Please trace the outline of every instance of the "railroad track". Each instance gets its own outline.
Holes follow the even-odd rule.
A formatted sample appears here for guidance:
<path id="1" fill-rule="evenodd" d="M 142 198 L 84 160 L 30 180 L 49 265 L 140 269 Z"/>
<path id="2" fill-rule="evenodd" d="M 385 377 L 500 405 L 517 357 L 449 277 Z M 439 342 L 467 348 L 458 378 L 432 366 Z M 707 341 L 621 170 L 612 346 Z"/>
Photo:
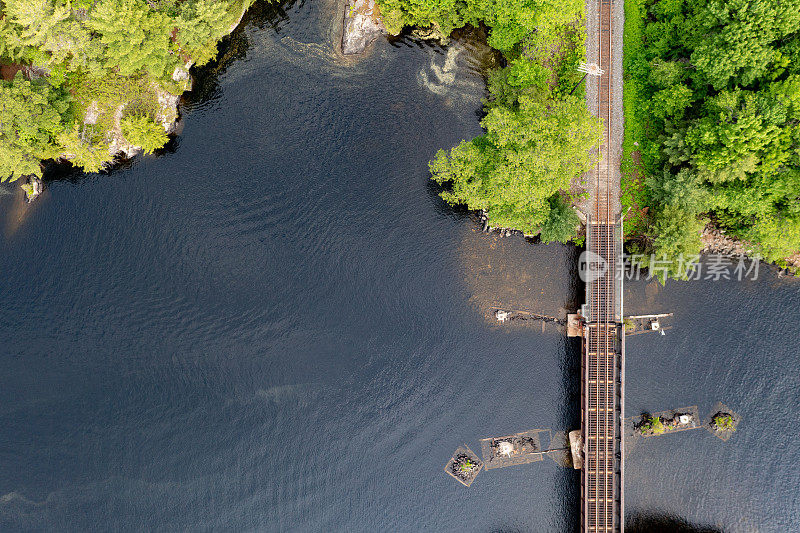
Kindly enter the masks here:
<path id="1" fill-rule="evenodd" d="M 597 65 L 602 69 L 597 85 L 597 114 L 603 121 L 603 137 L 598 149 L 598 164 L 594 172 L 594 208 L 587 226 L 587 249 L 605 260 L 606 271 L 595 280 L 587 282 L 587 322 L 584 332 L 582 352 L 582 426 L 584 462 L 581 478 L 581 529 L 585 532 L 615 532 L 623 530 L 622 479 L 622 435 L 621 428 L 623 391 L 622 386 L 624 342 L 617 317 L 621 315 L 621 280 L 616 279 L 619 246 L 616 219 L 614 189 L 612 182 L 617 174 L 610 169 L 612 134 L 612 5 L 610 0 L 599 0 Z"/>

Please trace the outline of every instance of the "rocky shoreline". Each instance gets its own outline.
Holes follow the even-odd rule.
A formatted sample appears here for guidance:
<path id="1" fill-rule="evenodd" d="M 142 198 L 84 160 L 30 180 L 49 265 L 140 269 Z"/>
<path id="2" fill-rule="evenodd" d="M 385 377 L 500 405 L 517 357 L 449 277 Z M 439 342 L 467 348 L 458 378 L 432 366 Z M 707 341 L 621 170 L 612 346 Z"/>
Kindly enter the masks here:
<path id="1" fill-rule="evenodd" d="M 342 21 L 341 51 L 345 55 L 355 55 L 363 53 L 370 45 L 380 37 L 388 34 L 375 0 L 345 0 Z M 152 82 L 150 89 L 156 100 L 156 122 L 162 125 L 167 135 L 173 135 L 177 131 L 180 120 L 179 104 L 183 93 L 193 90 L 193 82 L 191 71 L 194 61 L 189 57 L 185 64 L 176 67 L 170 78 L 181 92 L 167 90 L 156 82 Z M 107 133 L 108 149 L 109 156 L 116 159 L 130 159 L 143 153 L 143 148 L 127 141 L 122 132 L 121 121 L 130 102 L 123 102 L 113 110 L 113 125 Z M 11 79 L 16 71 L 21 70 L 28 79 L 47 77 L 51 74 L 48 68 L 34 65 L 28 66 L 8 64 L 3 66 L 3 77 Z M 43 181 L 39 178 L 32 177 L 22 180 L 21 186 L 25 191 L 28 202 L 35 200 L 43 191 Z M 80 123 L 83 127 L 91 127 L 97 124 L 99 115 L 99 103 L 93 100 L 87 103 L 83 119 Z M 228 34 L 232 33 L 240 24 L 247 12 L 246 2 L 241 13 L 228 30 Z M 75 153 L 63 152 L 55 159 L 68 162 L 75 158 Z"/>
<path id="2" fill-rule="evenodd" d="M 167 135 L 173 135 L 177 130 L 180 118 L 179 107 L 180 99 L 183 93 L 193 90 L 193 81 L 190 70 L 195 63 L 191 58 L 182 66 L 176 67 L 171 75 L 171 79 L 182 87 L 181 94 L 175 94 L 154 83 L 153 89 L 159 106 L 156 115 L 156 119 L 163 127 Z M 112 157 L 121 157 L 125 159 L 129 159 L 143 152 L 143 148 L 127 142 L 122 134 L 120 122 L 127 104 L 122 105 L 116 110 L 109 152 Z M 236 21 L 228 28 L 227 35 L 231 34 L 239 25 L 247 12 L 249 5 L 245 3 Z M 91 102 L 83 121 L 84 125 L 92 124 L 92 104 Z M 69 154 L 64 154 L 63 159 L 70 160 Z"/>
<path id="3" fill-rule="evenodd" d="M 515 235 L 520 235 L 526 238 L 532 238 L 536 236 L 531 234 L 526 234 L 519 230 L 500 227 L 493 227 L 489 225 L 489 221 L 487 213 L 482 210 L 477 212 L 481 223 L 481 230 L 486 233 L 498 233 L 500 237 L 509 237 Z"/>
<path id="4" fill-rule="evenodd" d="M 171 136 L 177 132 L 180 119 L 179 105 L 182 94 L 193 89 L 193 81 L 190 70 L 195 62 L 189 57 L 185 64 L 175 68 L 170 78 L 176 85 L 170 91 L 153 80 L 149 87 L 156 104 L 155 121 L 163 127 L 166 134 Z M 107 133 L 108 155 L 113 158 L 130 159 L 142 153 L 144 149 L 127 141 L 122 132 L 121 121 L 130 102 L 123 102 L 114 110 L 112 127 Z M 50 76 L 50 68 L 34 65 L 28 66 L 9 64 L 3 64 L 2 69 L 2 79 L 11 79 L 16 72 L 21 70 L 28 79 L 44 78 Z M 25 191 L 29 203 L 40 195 L 43 189 L 42 178 L 30 177 L 21 181 L 21 186 Z M 91 127 L 97 124 L 99 115 L 99 103 L 93 100 L 88 103 L 81 123 L 83 127 Z M 226 35 L 230 35 L 240 24 L 247 12 L 250 3 L 244 3 L 237 19 L 229 27 Z M 68 162 L 76 157 L 74 153 L 64 152 L 55 159 Z M 109 162 L 107 166 L 114 165 Z"/>
<path id="5" fill-rule="evenodd" d="M 748 242 L 739 240 L 730 236 L 726 235 L 725 231 L 718 228 L 713 223 L 708 223 L 704 228 L 700 238 L 703 245 L 702 253 L 713 253 L 729 255 L 743 255 L 748 256 L 753 253 L 753 245 Z"/>
<path id="6" fill-rule="evenodd" d="M 755 247 L 752 243 L 729 236 L 721 229 L 710 222 L 704 228 L 701 235 L 701 242 L 703 246 L 700 252 L 704 254 L 718 254 L 737 257 L 742 256 L 755 260 L 754 252 Z M 481 231 L 487 233 L 496 233 L 501 237 L 510 237 L 516 235 L 522 236 L 527 239 L 535 237 L 537 235 L 525 234 L 519 230 L 490 226 L 488 217 L 485 211 L 477 211 Z M 800 277 L 800 252 L 784 259 L 787 265 L 778 271 L 778 277 L 790 276 L 792 275 Z M 579 235 L 585 235 L 583 228 Z M 582 228 L 586 221 L 582 221 Z"/>
<path id="7" fill-rule="evenodd" d="M 732 237 L 726 234 L 724 230 L 718 228 L 713 223 L 709 222 L 704 228 L 701 235 L 701 241 L 703 245 L 702 253 L 718 254 L 730 256 L 742 256 L 754 259 L 755 244 Z M 778 277 L 782 277 L 786 275 L 800 276 L 800 252 L 786 258 L 786 266 L 781 268 L 778 272 Z"/>

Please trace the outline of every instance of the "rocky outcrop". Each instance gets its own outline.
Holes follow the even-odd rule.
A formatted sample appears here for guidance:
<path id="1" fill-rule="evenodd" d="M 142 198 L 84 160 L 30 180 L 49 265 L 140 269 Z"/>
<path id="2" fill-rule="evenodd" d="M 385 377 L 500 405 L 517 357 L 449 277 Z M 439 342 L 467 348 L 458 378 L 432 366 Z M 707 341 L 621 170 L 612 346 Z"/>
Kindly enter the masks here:
<path id="1" fill-rule="evenodd" d="M 702 251 L 705 253 L 713 253 L 729 255 L 748 255 L 753 253 L 753 246 L 751 243 L 734 238 L 726 235 L 724 231 L 709 223 L 705 227 L 701 235 L 701 241 L 704 247 Z"/>
<path id="2" fill-rule="evenodd" d="M 153 81 L 152 89 L 158 104 L 154 119 L 156 123 L 160 124 L 168 135 L 176 132 L 179 117 L 178 110 L 180 95 L 172 94 Z M 121 122 L 128 104 L 124 103 L 116 108 L 113 118 L 113 126 L 107 134 L 109 156 L 129 159 L 142 153 L 142 148 L 128 142 L 122 134 Z M 173 73 L 172 78 L 175 82 L 183 83 L 183 90 L 192 90 L 192 81 L 189 71 L 193 62 L 187 62 L 184 66 L 177 67 Z M 97 124 L 99 116 L 98 101 L 92 101 L 87 108 L 83 122 L 85 126 Z M 61 157 L 68 160 L 73 158 L 74 154 L 64 153 Z"/>
<path id="3" fill-rule="evenodd" d="M 114 117 L 114 126 L 109 133 L 111 138 L 109 146 L 109 151 L 112 156 L 120 155 L 125 158 L 131 158 L 143 152 L 140 147 L 133 145 L 126 140 L 122 134 L 121 121 L 124 115 L 124 111 L 127 104 L 121 104 L 116 110 Z"/>
<path id="4" fill-rule="evenodd" d="M 345 4 L 345 11 L 343 23 L 342 46 L 342 54 L 349 55 L 362 53 L 365 49 L 379 37 L 388 33 L 381 19 L 380 12 L 374 0 L 348 0 Z"/>
<path id="5" fill-rule="evenodd" d="M 180 95 L 173 94 L 159 87 L 157 85 L 154 89 L 157 96 L 157 100 L 159 105 L 156 115 L 155 120 L 163 126 L 167 134 L 172 134 L 176 132 L 179 116 L 178 111 L 178 107 L 180 99 Z M 184 90 L 191 90 L 192 87 L 191 78 L 187 78 L 187 88 Z"/>
<path id="6" fill-rule="evenodd" d="M 43 186 L 42 179 L 37 177 L 30 177 L 26 182 L 21 185 L 22 188 L 25 192 L 27 201 L 31 202 L 37 198 L 41 194 L 43 190 Z"/>
<path id="7" fill-rule="evenodd" d="M 179 113 L 178 105 L 183 92 L 192 90 L 193 82 L 190 71 L 194 61 L 188 57 L 185 63 L 176 67 L 171 76 L 173 83 L 168 90 L 156 81 L 151 82 L 150 90 L 148 96 L 155 99 L 156 103 L 154 121 L 162 126 L 168 135 L 174 134 L 178 129 Z M 107 143 L 109 156 L 116 157 L 131 158 L 143 152 L 142 147 L 134 145 L 127 140 L 122 133 L 121 121 L 130 102 L 124 102 L 115 107 L 104 110 L 98 101 L 92 100 L 88 105 L 78 132 L 83 143 L 85 134 L 91 134 L 103 115 L 113 109 L 112 127 L 104 132 L 102 143 Z M 51 73 L 50 68 L 45 66 L 0 63 L 0 79 L 11 80 L 18 71 L 22 71 L 24 76 L 29 79 L 48 78 Z M 33 200 L 41 194 L 43 188 L 42 179 L 32 177 L 21 184 L 29 202 Z M 228 33 L 233 32 L 240 24 L 253 0 L 242 2 L 241 14 L 231 24 Z M 77 8 L 72 11 L 78 21 L 88 20 L 88 10 L 84 8 Z M 65 152 L 59 155 L 58 159 L 68 161 L 73 160 L 77 154 Z M 377 10 L 373 0 L 371 12 L 377 17 Z M 109 126 L 105 125 L 103 131 Z"/>

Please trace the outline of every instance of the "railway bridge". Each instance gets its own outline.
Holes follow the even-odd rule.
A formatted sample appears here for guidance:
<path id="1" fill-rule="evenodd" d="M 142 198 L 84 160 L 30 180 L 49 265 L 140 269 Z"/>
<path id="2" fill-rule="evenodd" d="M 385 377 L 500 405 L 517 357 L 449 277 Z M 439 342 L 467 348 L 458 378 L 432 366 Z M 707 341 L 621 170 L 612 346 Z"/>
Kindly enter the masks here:
<path id="1" fill-rule="evenodd" d="M 587 0 L 587 60 L 596 75 L 587 79 L 587 102 L 591 111 L 602 120 L 603 135 L 598 150 L 598 165 L 585 177 L 590 199 L 584 209 L 587 215 L 586 250 L 581 267 L 582 276 L 586 284 L 586 297 L 582 312 L 583 317 L 581 379 L 581 446 L 583 461 L 581 476 L 581 531 L 586 532 L 621 532 L 624 527 L 624 474 L 622 421 L 624 417 L 624 345 L 621 261 L 622 243 L 622 226 L 619 215 L 619 155 L 622 126 L 621 99 L 622 90 L 621 57 L 621 44 L 622 0 Z"/>

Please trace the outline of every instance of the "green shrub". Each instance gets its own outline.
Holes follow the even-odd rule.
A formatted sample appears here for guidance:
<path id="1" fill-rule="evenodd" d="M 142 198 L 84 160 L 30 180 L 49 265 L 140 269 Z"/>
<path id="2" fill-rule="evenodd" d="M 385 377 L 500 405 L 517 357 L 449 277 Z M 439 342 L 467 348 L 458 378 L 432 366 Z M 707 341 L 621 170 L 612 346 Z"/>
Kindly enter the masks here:
<path id="1" fill-rule="evenodd" d="M 665 429 L 662 422 L 659 417 L 645 416 L 640 424 L 638 428 L 641 433 L 646 434 L 660 435 L 664 433 Z"/>
<path id="2" fill-rule="evenodd" d="M 734 420 L 732 416 L 728 414 L 717 414 L 713 419 L 713 423 L 717 430 L 724 431 L 736 431 Z"/>
<path id="3" fill-rule="evenodd" d="M 128 142 L 142 148 L 144 153 L 148 154 L 164 146 L 168 140 L 164 128 L 145 115 L 140 115 L 132 114 L 124 117 L 121 121 L 121 126 L 123 135 Z"/>

